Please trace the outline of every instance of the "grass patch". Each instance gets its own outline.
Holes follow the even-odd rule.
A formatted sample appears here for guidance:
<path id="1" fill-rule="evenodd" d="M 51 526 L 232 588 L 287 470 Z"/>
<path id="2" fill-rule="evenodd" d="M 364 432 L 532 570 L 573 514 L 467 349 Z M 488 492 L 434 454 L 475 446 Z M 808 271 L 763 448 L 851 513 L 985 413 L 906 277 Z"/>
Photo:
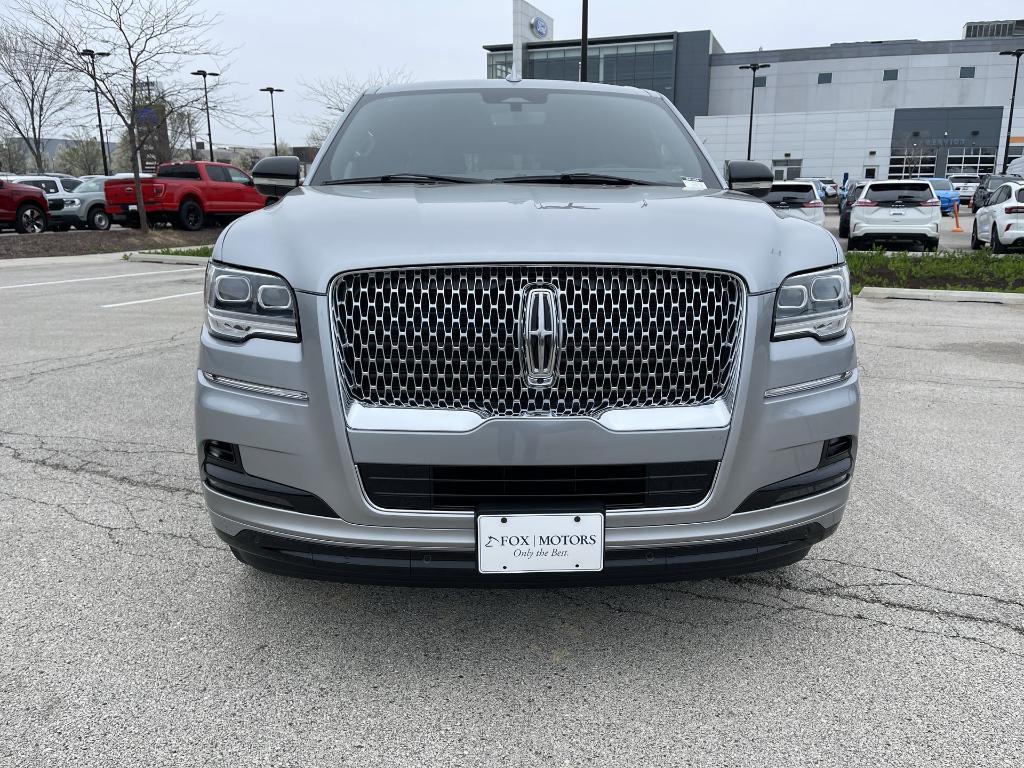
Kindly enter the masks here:
<path id="1" fill-rule="evenodd" d="M 181 256 L 207 258 L 212 257 L 213 246 L 207 245 L 203 246 L 174 248 L 164 248 L 153 250 L 147 250 L 141 252 L 148 255 L 175 256 Z"/>
<path id="2" fill-rule="evenodd" d="M 1024 254 L 1017 253 L 995 256 L 988 249 L 975 252 L 954 251 L 937 253 L 919 253 L 897 252 L 889 254 L 880 249 L 870 251 L 851 251 L 846 254 L 855 293 L 866 286 L 949 290 L 990 291 L 1024 293 Z"/>

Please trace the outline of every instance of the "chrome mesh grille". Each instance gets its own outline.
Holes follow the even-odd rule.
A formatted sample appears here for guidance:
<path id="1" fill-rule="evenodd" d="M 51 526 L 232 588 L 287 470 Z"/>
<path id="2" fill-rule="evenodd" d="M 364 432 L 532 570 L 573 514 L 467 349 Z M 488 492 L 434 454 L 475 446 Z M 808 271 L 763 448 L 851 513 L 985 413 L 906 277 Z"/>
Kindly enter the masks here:
<path id="1" fill-rule="evenodd" d="M 333 283 L 336 355 L 340 378 L 350 397 L 366 405 L 467 410 L 486 415 L 593 415 L 611 408 L 699 405 L 715 401 L 725 392 L 735 363 L 740 335 L 743 289 L 738 279 L 728 274 L 676 269 L 609 266 L 482 265 L 391 269 L 345 273 Z M 564 344 L 553 385 L 533 390 L 526 384 L 519 342 L 523 289 L 536 284 L 558 289 Z"/>

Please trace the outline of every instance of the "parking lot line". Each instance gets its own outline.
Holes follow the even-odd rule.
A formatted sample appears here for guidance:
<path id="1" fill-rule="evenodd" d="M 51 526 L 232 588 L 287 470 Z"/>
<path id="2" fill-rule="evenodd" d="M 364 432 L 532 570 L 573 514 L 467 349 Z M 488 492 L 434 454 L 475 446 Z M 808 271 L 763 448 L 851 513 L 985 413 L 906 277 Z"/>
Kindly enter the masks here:
<path id="1" fill-rule="evenodd" d="M 166 296 L 136 300 L 104 305 L 99 308 L 113 308 L 166 300 L 190 296 L 194 296 L 203 293 L 203 291 L 196 291 Z"/>
<path id="2" fill-rule="evenodd" d="M 146 272 L 130 273 L 124 273 L 116 275 L 90 277 L 10 285 L 4 285 L 0 286 L 0 290 L 19 288 L 24 288 L 102 280 L 144 276 L 162 274 L 168 274 L 191 271 L 202 271 L 205 267 L 188 267 L 186 268 L 163 270 L 154 270 Z"/>

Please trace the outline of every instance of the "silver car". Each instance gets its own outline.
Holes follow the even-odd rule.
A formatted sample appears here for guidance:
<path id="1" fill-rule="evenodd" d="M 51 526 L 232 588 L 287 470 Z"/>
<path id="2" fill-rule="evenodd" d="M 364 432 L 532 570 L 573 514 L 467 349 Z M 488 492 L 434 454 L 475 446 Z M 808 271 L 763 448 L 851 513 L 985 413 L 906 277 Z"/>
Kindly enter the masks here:
<path id="1" fill-rule="evenodd" d="M 756 163 L 732 163 L 723 178 L 677 110 L 658 92 L 564 81 L 487 81 L 384 87 L 362 96 L 334 128 L 300 186 L 298 158 L 266 158 L 253 169 L 254 181 L 276 203 L 233 222 L 220 236 L 208 269 L 195 395 L 196 439 L 205 500 L 213 526 L 240 561 L 265 571 L 348 581 L 506 584 L 646 581 L 726 574 L 787 566 L 837 529 L 847 504 L 856 453 L 860 403 L 849 276 L 839 243 L 822 227 L 779 216 L 759 198 L 771 185 L 771 171 Z"/>
<path id="2" fill-rule="evenodd" d="M 74 191 L 73 195 L 64 195 L 64 205 L 62 210 L 54 218 L 64 224 L 97 230 L 109 230 L 111 223 L 111 219 L 105 208 L 105 189 L 104 184 L 108 177 L 99 176 L 83 181 Z"/>

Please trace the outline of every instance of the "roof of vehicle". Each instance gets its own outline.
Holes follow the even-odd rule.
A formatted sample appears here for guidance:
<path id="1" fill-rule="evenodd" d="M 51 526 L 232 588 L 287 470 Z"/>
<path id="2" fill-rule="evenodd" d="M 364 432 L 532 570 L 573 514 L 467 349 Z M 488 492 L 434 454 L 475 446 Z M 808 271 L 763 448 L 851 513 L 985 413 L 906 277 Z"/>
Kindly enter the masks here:
<path id="1" fill-rule="evenodd" d="M 565 91 L 580 91 L 616 94 L 626 92 L 636 94 L 661 95 L 656 92 L 629 86 L 621 86 L 590 82 L 581 82 L 557 80 L 544 80 L 524 79 L 513 81 L 502 79 L 476 79 L 468 80 L 434 81 L 385 85 L 372 90 L 373 93 L 398 93 L 422 91 L 424 92 L 446 90 L 475 89 L 507 89 L 512 92 L 518 89 L 539 89 Z"/>

